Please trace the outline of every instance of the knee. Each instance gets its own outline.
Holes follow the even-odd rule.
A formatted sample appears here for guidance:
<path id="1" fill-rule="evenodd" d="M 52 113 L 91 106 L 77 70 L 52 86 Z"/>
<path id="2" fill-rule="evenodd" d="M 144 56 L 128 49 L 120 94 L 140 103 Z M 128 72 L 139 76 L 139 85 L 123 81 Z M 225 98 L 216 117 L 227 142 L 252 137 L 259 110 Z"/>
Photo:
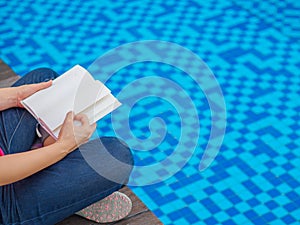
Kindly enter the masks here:
<path id="1" fill-rule="evenodd" d="M 94 169 L 99 175 L 107 180 L 113 181 L 114 183 L 123 184 L 127 183 L 133 168 L 133 156 L 130 149 L 124 142 L 119 139 L 115 137 L 101 137 L 101 138 L 93 140 L 79 147 L 81 154 L 90 167 Z"/>
<path id="2" fill-rule="evenodd" d="M 52 79 L 52 80 L 58 77 L 58 74 L 53 70 L 49 68 L 37 68 L 30 72 L 30 74 L 38 78 L 39 82 L 47 81 Z"/>
<path id="3" fill-rule="evenodd" d="M 131 151 L 128 145 L 122 140 L 116 137 L 102 137 L 100 138 L 102 143 L 112 156 L 123 163 L 124 163 L 131 166 L 131 168 L 134 164 L 133 156 Z"/>
<path id="4" fill-rule="evenodd" d="M 115 163 L 114 164 L 116 172 L 111 171 L 111 172 L 108 177 L 109 177 L 113 178 L 111 179 L 118 182 L 117 183 L 127 184 L 134 165 L 134 161 L 132 153 L 130 149 L 126 143 L 122 140 L 118 138 L 114 137 L 101 137 L 100 139 L 105 148 L 109 153 L 110 155 L 116 159 Z"/>

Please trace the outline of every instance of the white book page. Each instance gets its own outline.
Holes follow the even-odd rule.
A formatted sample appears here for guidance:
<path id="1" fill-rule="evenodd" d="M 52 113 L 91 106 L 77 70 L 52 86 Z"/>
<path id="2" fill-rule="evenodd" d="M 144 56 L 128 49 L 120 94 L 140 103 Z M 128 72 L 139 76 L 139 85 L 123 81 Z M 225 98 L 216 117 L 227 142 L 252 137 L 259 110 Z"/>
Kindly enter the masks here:
<path id="1" fill-rule="evenodd" d="M 101 99 L 93 105 L 81 112 L 82 113 L 86 115 L 87 115 L 88 118 L 90 123 L 91 124 L 97 121 L 121 105 L 121 104 L 112 94 L 108 94 L 108 95 Z"/>
<path id="2" fill-rule="evenodd" d="M 80 113 L 87 115 L 90 124 L 97 122 L 97 121 L 105 116 L 121 105 L 121 104 L 112 94 L 108 94 L 108 95 L 101 99 L 97 102 Z M 61 128 L 61 126 L 52 131 L 55 136 L 57 139 L 60 130 Z"/>
<path id="3" fill-rule="evenodd" d="M 53 81 L 52 86 L 44 90 L 38 92 L 23 101 L 23 103 L 33 111 L 39 119 L 40 118 L 50 130 L 53 130 L 62 124 L 67 113 L 72 110 L 76 114 L 93 104 L 111 92 L 110 90 L 99 81 L 95 81 L 91 75 L 85 69 L 78 65 L 76 65 L 65 73 Z"/>

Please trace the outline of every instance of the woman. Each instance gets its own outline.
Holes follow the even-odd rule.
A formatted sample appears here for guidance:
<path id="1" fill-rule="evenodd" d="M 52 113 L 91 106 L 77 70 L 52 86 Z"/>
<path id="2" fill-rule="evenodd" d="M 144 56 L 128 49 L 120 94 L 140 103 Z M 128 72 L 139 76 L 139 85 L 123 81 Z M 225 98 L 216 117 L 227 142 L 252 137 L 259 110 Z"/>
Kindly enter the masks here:
<path id="1" fill-rule="evenodd" d="M 37 121 L 21 106 L 20 101 L 38 91 L 49 87 L 57 76 L 55 72 L 49 69 L 38 69 L 29 73 L 16 82 L 13 87 L 0 89 L 0 193 L 1 209 L 0 224 L 37 224 L 41 225 L 54 224 L 94 203 L 98 205 L 99 210 L 102 202 L 96 202 L 114 193 L 116 198 L 106 198 L 104 202 L 110 205 L 109 200 L 115 199 L 129 204 L 127 199 L 122 196 L 118 200 L 117 190 L 125 184 L 129 176 L 133 162 L 130 150 L 124 143 L 113 137 L 105 137 L 87 142 L 96 128 L 95 124 L 89 125 L 87 118 L 84 114 L 74 115 L 71 111 L 67 114 L 57 141 L 52 140 L 50 136 L 45 140 L 40 148 L 32 149 L 33 144 L 38 140 L 36 133 Z M 85 150 L 100 154 L 99 164 L 101 169 L 101 174 L 112 174 L 114 179 L 101 175 L 91 168 L 78 149 L 79 145 Z M 96 209 L 91 206 L 78 213 L 83 216 L 88 214 L 93 216 L 93 219 L 99 222 L 116 220 L 129 213 L 128 209 L 124 215 L 120 212 L 105 212 L 112 215 L 120 213 L 118 217 L 99 212 L 96 216 L 87 210 Z M 101 157 L 106 152 L 130 167 L 112 169 L 112 164 L 109 158 Z M 81 126 L 74 125 L 74 120 L 81 121 Z M 115 211 L 107 206 L 103 208 Z"/>

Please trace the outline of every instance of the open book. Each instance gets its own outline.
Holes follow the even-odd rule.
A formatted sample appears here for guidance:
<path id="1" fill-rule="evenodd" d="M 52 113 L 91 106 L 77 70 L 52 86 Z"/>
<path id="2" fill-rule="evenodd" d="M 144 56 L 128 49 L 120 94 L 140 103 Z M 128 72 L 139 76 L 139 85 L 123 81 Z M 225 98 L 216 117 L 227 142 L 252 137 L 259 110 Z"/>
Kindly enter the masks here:
<path id="1" fill-rule="evenodd" d="M 41 125 L 53 138 L 57 139 L 61 127 L 66 115 L 69 111 L 73 111 L 75 114 L 82 113 L 86 114 L 91 124 L 97 121 L 121 105 L 121 103 L 112 95 L 110 90 L 105 85 L 99 81 L 94 79 L 88 71 L 79 65 L 76 65 L 65 73 L 54 80 L 51 87 L 37 92 L 24 100 L 21 103 L 38 121 Z"/>

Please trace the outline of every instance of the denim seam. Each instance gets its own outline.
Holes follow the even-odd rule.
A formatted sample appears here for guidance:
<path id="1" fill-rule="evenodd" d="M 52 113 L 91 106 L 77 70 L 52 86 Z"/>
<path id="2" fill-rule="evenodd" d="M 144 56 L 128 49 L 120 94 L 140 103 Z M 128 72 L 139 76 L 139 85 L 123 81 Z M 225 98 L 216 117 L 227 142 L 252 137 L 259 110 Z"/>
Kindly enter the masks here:
<path id="1" fill-rule="evenodd" d="M 2 149 L 6 155 L 8 153 L 6 148 L 7 148 L 8 143 L 7 140 L 7 135 L 6 131 L 5 127 L 6 129 L 4 122 L 5 124 L 4 120 L 5 122 L 4 117 L 4 115 L 5 114 L 1 113 L 3 128 L 3 133 L 4 131 L 3 135 L 5 136 L 3 139 L 4 143 L 3 144 L 5 145 L 5 149 L 2 148 Z"/>
<path id="2" fill-rule="evenodd" d="M 19 127 L 23 118 L 25 114 L 25 112 L 24 112 L 21 117 L 12 135 L 11 136 L 10 140 L 8 142 L 7 151 L 9 151 L 11 143 L 14 136 L 18 127 Z M 6 128 L 4 125 L 5 135 L 6 133 Z M 7 153 L 9 154 L 10 152 Z"/>

